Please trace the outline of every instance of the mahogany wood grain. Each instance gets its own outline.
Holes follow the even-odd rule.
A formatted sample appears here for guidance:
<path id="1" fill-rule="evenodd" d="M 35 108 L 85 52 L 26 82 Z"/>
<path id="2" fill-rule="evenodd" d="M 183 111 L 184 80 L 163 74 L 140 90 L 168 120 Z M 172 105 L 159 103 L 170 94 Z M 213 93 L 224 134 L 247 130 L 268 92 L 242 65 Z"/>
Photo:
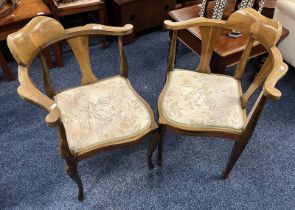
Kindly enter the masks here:
<path id="1" fill-rule="evenodd" d="M 42 15 L 49 16 L 52 14 L 50 10 L 47 5 L 42 1 L 44 0 L 21 0 L 15 10 L 9 15 L 5 17 L 0 19 L 0 26 L 4 26 L 16 23 L 21 22 L 27 21 L 39 15 Z M 0 31 L 5 30 L 0 27 Z M 17 31 L 17 29 L 14 30 Z"/>
<path id="2" fill-rule="evenodd" d="M 63 17 L 71 15 L 83 13 L 88 12 L 97 12 L 97 15 L 101 24 L 106 25 L 108 24 L 108 19 L 107 19 L 105 2 L 103 0 L 99 1 L 96 1 L 85 4 L 77 4 L 72 6 L 66 7 L 60 7 L 56 6 L 53 0 L 46 0 L 46 1 L 48 5 L 51 9 L 53 14 L 53 16 L 56 20 L 60 20 Z M 105 36 L 102 36 L 102 43 L 104 47 L 108 46 L 108 42 Z"/>
<path id="3" fill-rule="evenodd" d="M 107 0 L 106 3 L 107 7 L 107 11 L 110 23 L 113 25 L 120 26 L 130 23 L 134 26 L 134 33 L 128 36 L 125 36 L 123 40 L 124 44 L 132 42 L 135 38 L 135 34 L 151 28 L 161 26 L 164 20 L 168 18 L 168 12 L 174 9 L 176 4 L 176 0 Z"/>
<path id="4" fill-rule="evenodd" d="M 12 13 L 5 17 L 0 19 L 0 41 L 5 40 L 9 34 L 16 32 L 20 29 L 33 18 L 40 15 L 48 16 L 52 16 L 52 13 L 46 4 L 41 0 L 20 0 L 16 9 Z M 4 57 L 0 57 L 1 63 L 1 67 L 7 76 L 8 80 L 13 80 L 15 79 L 9 75 L 10 70 L 7 65 Z M 47 65 L 49 68 L 53 68 L 54 66 L 50 53 L 49 49 L 44 49 L 43 54 L 45 56 Z M 56 50 L 54 54 L 58 61 L 60 58 Z M 56 48 L 56 45 L 52 46 Z M 58 65 L 61 62 L 57 62 Z M 63 65 L 62 64 L 57 66 Z"/>
<path id="5" fill-rule="evenodd" d="M 9 82 L 10 81 L 13 81 L 15 79 L 9 68 L 3 55 L 1 51 L 0 52 L 0 67 L 2 68 L 3 72 L 7 78 Z"/>
<path id="6" fill-rule="evenodd" d="M 228 67 L 238 63 L 242 54 L 248 43 L 248 36 L 244 34 L 238 38 L 232 38 L 227 35 L 231 32 L 231 29 L 226 29 L 222 29 L 221 34 L 217 43 L 214 48 L 212 59 L 210 64 L 212 72 L 219 73 L 224 73 L 226 67 Z M 187 46 L 194 52 L 199 55 L 201 54 L 201 32 L 199 27 L 189 27 L 187 30 L 179 31 L 178 36 L 179 40 Z M 169 13 L 171 20 L 179 22 L 180 21 L 185 21 L 197 17 L 200 10 L 200 5 L 195 5 L 193 6 L 187 7 L 176 10 L 174 10 Z M 249 56 L 249 59 L 258 56 L 267 52 L 265 48 L 257 41 L 254 41 L 253 47 Z M 224 13 L 224 18 L 227 19 L 233 11 L 233 7 L 227 6 Z M 208 11 L 208 17 L 212 16 L 213 3 L 209 2 Z M 287 29 L 283 29 L 281 40 L 285 38 L 289 33 Z"/>

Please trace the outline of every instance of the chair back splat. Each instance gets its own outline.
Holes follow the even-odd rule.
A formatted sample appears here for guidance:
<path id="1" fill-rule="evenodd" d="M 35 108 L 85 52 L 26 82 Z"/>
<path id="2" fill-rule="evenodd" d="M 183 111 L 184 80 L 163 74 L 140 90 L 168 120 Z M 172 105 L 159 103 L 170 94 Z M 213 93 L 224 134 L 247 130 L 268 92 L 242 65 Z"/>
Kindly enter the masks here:
<path id="1" fill-rule="evenodd" d="M 38 105 L 47 110 L 51 116 L 55 116 L 54 122 L 46 122 L 54 126 L 58 120 L 58 109 L 55 111 L 50 108 L 54 103 L 54 101 L 48 98 L 36 88 L 29 75 L 29 70 L 32 62 L 37 55 L 41 62 L 41 66 L 43 78 L 43 83 L 45 91 L 49 97 L 54 97 L 56 93 L 51 82 L 50 75 L 45 61 L 41 53 L 41 50 L 58 41 L 65 40 L 72 50 L 79 64 L 82 75 L 81 84 L 85 85 L 93 83 L 97 81 L 97 79 L 93 73 L 91 68 L 89 56 L 89 35 L 103 35 L 118 36 L 119 53 L 120 57 L 120 75 L 127 77 L 128 73 L 128 67 L 123 48 L 122 41 L 120 42 L 122 36 L 132 33 L 133 29 L 132 25 L 128 24 L 123 27 L 113 27 L 96 24 L 89 24 L 81 27 L 71 28 L 65 30 L 59 22 L 51 18 L 40 16 L 30 21 L 26 26 L 19 31 L 8 36 L 7 41 L 10 51 L 19 65 L 19 73 L 20 87 L 18 88 L 18 92 L 21 97 Z M 48 116 L 48 120 L 53 120 L 52 117 Z M 39 102 L 36 101 L 39 99 L 44 99 Z"/>
<path id="2" fill-rule="evenodd" d="M 91 67 L 89 53 L 89 35 L 81 35 L 83 36 L 78 36 L 66 39 L 66 40 L 73 52 L 79 64 L 81 71 L 82 74 L 81 85 L 86 85 L 91 84 L 97 82 L 97 79 L 93 73 Z"/>
<path id="3" fill-rule="evenodd" d="M 211 73 L 210 64 L 214 48 L 219 38 L 221 32 L 221 28 L 220 27 L 206 26 L 200 26 L 201 36 L 202 40 L 201 53 L 200 62 L 196 70 L 199 72 L 204 73 Z"/>

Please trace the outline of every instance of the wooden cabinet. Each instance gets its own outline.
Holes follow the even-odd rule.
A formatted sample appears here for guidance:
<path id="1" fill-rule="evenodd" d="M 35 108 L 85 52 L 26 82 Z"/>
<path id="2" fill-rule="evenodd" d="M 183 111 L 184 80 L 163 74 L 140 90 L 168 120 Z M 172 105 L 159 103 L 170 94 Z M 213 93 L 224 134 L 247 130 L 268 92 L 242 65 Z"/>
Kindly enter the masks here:
<path id="1" fill-rule="evenodd" d="M 163 24 L 164 19 L 168 19 L 168 12 L 175 8 L 176 0 L 107 0 L 107 11 L 110 24 L 114 25 L 119 26 L 129 23 L 134 25 L 134 33 L 124 39 L 124 43 L 128 43 L 132 41 L 136 33 L 153 27 L 159 26 Z"/>

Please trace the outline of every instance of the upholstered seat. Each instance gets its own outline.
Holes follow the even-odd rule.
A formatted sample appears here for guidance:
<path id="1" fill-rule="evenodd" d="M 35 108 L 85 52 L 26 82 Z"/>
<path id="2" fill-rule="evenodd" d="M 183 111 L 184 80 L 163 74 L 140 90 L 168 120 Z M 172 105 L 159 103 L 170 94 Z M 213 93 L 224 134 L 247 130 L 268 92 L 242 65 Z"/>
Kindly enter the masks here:
<path id="1" fill-rule="evenodd" d="M 241 96 L 240 85 L 238 81 L 232 77 L 220 75 L 200 73 L 193 71 L 176 69 L 173 71 L 169 72 L 166 86 L 162 94 L 162 98 L 159 103 L 166 121 L 174 124 L 183 126 L 190 130 L 191 129 L 206 128 L 219 128 L 226 129 L 238 132 L 241 132 L 244 126 L 244 112 L 241 107 L 240 96 Z"/>
<path id="2" fill-rule="evenodd" d="M 92 84 L 68 90 L 60 93 L 55 96 L 55 101 L 61 112 L 61 119 L 65 128 L 69 147 L 72 153 L 77 153 L 86 149 L 97 147 L 106 143 L 114 142 L 115 143 L 121 140 L 132 137 L 147 130 L 151 123 L 151 117 L 146 107 L 132 88 L 127 79 L 120 76 L 115 76 Z"/>

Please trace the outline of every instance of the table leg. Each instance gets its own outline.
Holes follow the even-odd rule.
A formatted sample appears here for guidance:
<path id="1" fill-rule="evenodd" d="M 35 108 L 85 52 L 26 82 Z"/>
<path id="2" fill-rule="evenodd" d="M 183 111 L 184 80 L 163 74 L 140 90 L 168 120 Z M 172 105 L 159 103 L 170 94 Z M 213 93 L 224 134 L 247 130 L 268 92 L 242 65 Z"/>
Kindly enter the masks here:
<path id="1" fill-rule="evenodd" d="M 107 19 L 106 12 L 105 4 L 104 2 L 101 6 L 101 8 L 99 10 L 99 17 L 101 24 L 105 25 L 109 24 L 107 23 Z M 103 47 L 107 47 L 109 44 L 105 35 L 103 35 L 101 36 L 102 40 Z"/>
<path id="2" fill-rule="evenodd" d="M 10 70 L 3 55 L 1 51 L 0 52 L 0 65 L 5 75 L 9 81 L 11 81 L 15 80 L 15 79 Z"/>
<path id="3" fill-rule="evenodd" d="M 50 69 L 54 67 L 52 60 L 51 54 L 49 48 L 46 48 L 41 51 L 43 52 L 41 52 L 44 57 L 45 57 L 46 61 L 47 67 Z"/>
<path id="4" fill-rule="evenodd" d="M 224 74 L 227 66 L 225 60 L 223 59 L 219 56 L 214 53 L 211 60 L 210 64 L 211 72 L 213 73 Z"/>
<path id="5" fill-rule="evenodd" d="M 55 54 L 56 67 L 62 67 L 64 66 L 63 62 L 62 51 L 62 43 L 58 42 L 60 43 L 55 43 L 53 44 L 54 56 Z"/>

